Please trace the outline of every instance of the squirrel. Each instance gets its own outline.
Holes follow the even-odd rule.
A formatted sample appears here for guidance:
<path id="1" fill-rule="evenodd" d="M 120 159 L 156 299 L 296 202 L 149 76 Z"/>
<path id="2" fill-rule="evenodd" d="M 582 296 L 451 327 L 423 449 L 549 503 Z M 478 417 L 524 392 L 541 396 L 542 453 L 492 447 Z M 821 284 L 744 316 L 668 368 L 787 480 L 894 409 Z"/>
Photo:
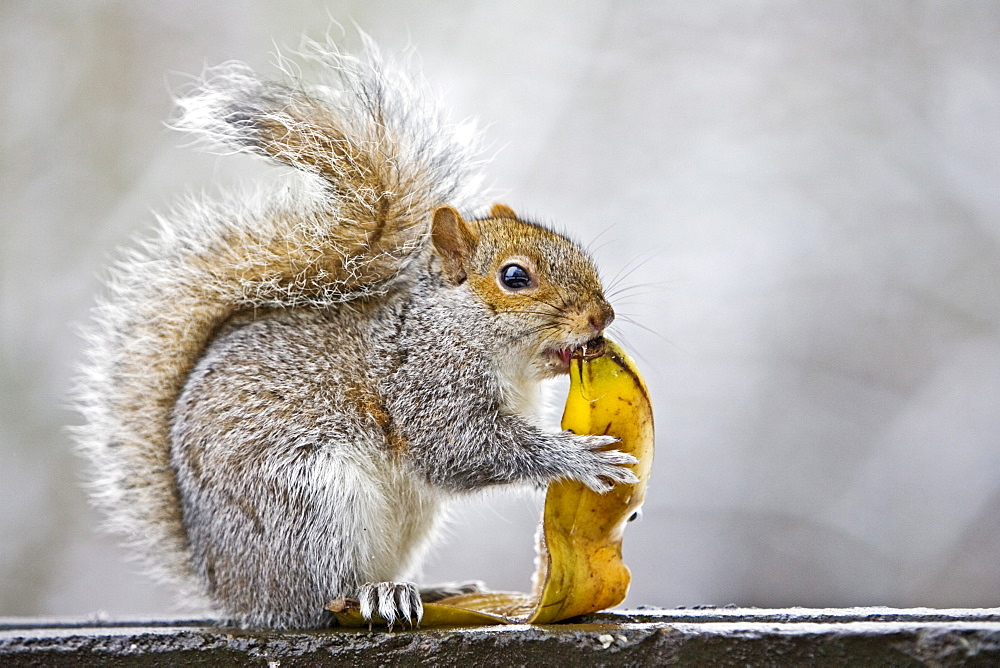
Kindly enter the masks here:
<path id="1" fill-rule="evenodd" d="M 180 99 L 177 125 L 231 151 L 257 155 L 286 168 L 278 187 L 214 201 L 194 199 L 158 220 L 158 230 L 111 268 L 107 291 L 95 309 L 87 359 L 77 396 L 84 423 L 76 429 L 79 448 L 92 462 L 91 498 L 154 575 L 174 586 L 183 600 L 205 606 L 226 623 L 277 628 L 318 628 L 336 623 L 325 605 L 339 596 L 357 597 L 364 617 L 419 624 L 423 604 L 454 589 L 418 587 L 407 579 L 440 529 L 449 500 L 492 486 L 575 479 L 600 492 L 617 482 L 634 482 L 633 457 L 610 447 L 615 437 L 545 431 L 536 416 L 540 381 L 567 372 L 574 349 L 600 336 L 615 317 L 590 257 L 570 239 L 499 204 L 481 207 L 478 136 L 448 120 L 415 79 L 368 41 L 358 56 L 324 45 L 311 50 L 329 79 L 309 86 L 285 67 L 281 81 L 266 80 L 239 63 L 209 69 L 194 91 Z"/>

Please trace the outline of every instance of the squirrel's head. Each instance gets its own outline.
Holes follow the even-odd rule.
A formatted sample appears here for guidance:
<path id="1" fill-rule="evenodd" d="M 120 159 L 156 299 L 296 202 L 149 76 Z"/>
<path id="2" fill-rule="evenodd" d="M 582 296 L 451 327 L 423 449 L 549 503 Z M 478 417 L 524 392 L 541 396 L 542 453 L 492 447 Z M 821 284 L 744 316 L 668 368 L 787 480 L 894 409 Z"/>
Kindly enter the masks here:
<path id="1" fill-rule="evenodd" d="M 441 207 L 433 214 L 432 239 L 444 280 L 472 291 L 491 313 L 496 314 L 496 322 L 512 354 L 519 356 L 528 355 L 535 375 L 541 379 L 568 372 L 573 351 L 602 334 L 614 318 L 614 311 L 606 299 L 593 261 L 580 247 L 565 237 L 537 224 L 521 220 L 508 206 L 496 204 L 487 218 L 467 221 L 452 207 Z"/>

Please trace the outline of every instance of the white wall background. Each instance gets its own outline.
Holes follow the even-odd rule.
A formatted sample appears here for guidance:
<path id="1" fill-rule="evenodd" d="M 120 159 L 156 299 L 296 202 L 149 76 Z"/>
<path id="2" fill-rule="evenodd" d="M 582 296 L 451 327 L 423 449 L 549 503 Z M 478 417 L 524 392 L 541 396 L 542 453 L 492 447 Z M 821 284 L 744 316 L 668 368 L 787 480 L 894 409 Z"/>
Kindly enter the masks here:
<path id="1" fill-rule="evenodd" d="M 172 113 L 169 92 L 208 64 L 239 58 L 266 70 L 275 44 L 294 48 L 301 33 L 321 37 L 332 23 L 357 21 L 389 51 L 416 46 L 428 78 L 445 91 L 458 116 L 477 115 L 500 150 L 490 173 L 515 209 L 562 226 L 596 247 L 605 274 L 639 287 L 617 305 L 636 322 L 617 329 L 640 359 L 656 403 L 659 452 L 645 515 L 626 535 L 626 558 L 636 576 L 628 604 L 1000 605 L 1000 3 L 967 1 L 665 2 L 129 2 L 4 0 L 0 13 L 0 615 L 161 612 L 171 598 L 134 573 L 112 541 L 98 537 L 80 485 L 82 467 L 61 428 L 77 419 L 62 407 L 81 345 L 75 333 L 99 289 L 98 272 L 114 248 L 151 225 L 151 214 L 190 189 L 213 188 L 251 170 L 244 161 L 192 152 L 162 124 Z M 465 506 L 449 539 L 427 562 L 426 580 L 483 578 L 496 587 L 525 588 L 530 573 L 535 506 L 501 497 Z"/>

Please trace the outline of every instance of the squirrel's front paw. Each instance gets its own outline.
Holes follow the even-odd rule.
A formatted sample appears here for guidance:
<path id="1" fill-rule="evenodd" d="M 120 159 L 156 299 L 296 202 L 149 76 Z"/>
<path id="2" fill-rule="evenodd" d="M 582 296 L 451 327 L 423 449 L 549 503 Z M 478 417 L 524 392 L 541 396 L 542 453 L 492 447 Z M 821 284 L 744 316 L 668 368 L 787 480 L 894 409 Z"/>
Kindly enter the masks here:
<path id="1" fill-rule="evenodd" d="M 407 622 L 412 627 L 419 624 L 423 614 L 423 607 L 419 591 L 416 585 L 412 583 L 380 582 L 376 583 L 367 583 L 360 588 L 358 598 L 362 617 L 370 622 L 377 613 L 387 624 L 390 631 L 397 622 Z"/>
<path id="2" fill-rule="evenodd" d="M 574 435 L 573 440 L 582 446 L 585 462 L 584 468 L 573 476 L 595 492 L 604 493 L 608 491 L 617 483 L 633 484 L 638 482 L 637 476 L 626 466 L 638 463 L 638 459 L 631 455 L 618 450 L 606 450 L 600 449 L 620 441 L 619 437 L 587 435 L 580 436 Z"/>

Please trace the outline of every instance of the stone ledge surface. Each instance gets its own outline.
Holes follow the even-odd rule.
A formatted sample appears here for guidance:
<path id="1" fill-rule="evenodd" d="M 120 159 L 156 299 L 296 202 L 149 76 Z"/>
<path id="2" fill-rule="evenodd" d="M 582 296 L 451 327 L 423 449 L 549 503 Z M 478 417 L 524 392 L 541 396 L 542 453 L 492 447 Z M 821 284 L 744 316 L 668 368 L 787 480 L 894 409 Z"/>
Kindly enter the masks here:
<path id="1" fill-rule="evenodd" d="M 700 608 L 624 610 L 590 615 L 563 624 L 540 626 L 521 625 L 407 630 L 398 632 L 335 629 L 324 631 L 260 631 L 215 626 L 206 621 L 177 619 L 143 620 L 0 618 L 0 664 L 5 666 L 248 665 L 277 666 L 317 665 L 434 666 L 698 665 L 722 666 L 857 665 L 902 666 L 1000 666 L 1000 609 L 903 609 L 877 608 L 813 609 Z"/>

